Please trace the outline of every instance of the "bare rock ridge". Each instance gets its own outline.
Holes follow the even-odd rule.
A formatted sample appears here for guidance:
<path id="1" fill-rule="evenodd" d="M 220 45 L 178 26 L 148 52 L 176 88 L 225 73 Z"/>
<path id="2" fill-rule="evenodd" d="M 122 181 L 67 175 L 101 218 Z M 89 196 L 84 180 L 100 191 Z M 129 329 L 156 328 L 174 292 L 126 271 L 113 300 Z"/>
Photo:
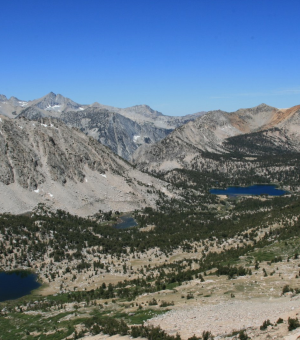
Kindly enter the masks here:
<path id="1" fill-rule="evenodd" d="M 181 117 L 166 116 L 159 112 L 152 109 L 147 105 L 138 105 L 124 109 L 100 104 L 96 102 L 91 105 L 81 105 L 61 95 L 52 92 L 41 98 L 27 102 L 18 100 L 17 98 L 7 100 L 6 96 L 0 94 L 0 113 L 11 118 L 16 117 L 24 117 L 31 120 L 38 120 L 39 118 L 54 117 L 62 120 L 70 126 L 75 126 L 80 129 L 86 134 L 95 138 L 102 143 L 108 146 L 116 153 L 125 159 L 130 160 L 132 155 L 141 145 L 148 144 L 152 144 L 164 138 L 177 127 L 186 123 L 205 113 L 201 112 Z"/>
<path id="2" fill-rule="evenodd" d="M 1 190 L 0 201 L 0 212 L 19 213 L 30 210 L 40 203 L 46 203 L 52 207 L 66 210 L 74 214 L 89 215 L 101 210 L 110 210 L 129 211 L 146 206 L 154 206 L 161 189 L 166 194 L 172 196 L 166 187 L 166 183 L 141 172 L 115 154 L 107 147 L 78 130 L 67 126 L 59 120 L 52 118 L 43 118 L 38 121 L 32 121 L 22 118 L 16 119 L 0 116 L 0 186 Z"/>
<path id="3" fill-rule="evenodd" d="M 184 168 L 191 169 L 192 165 L 198 162 L 205 152 L 222 154 L 227 153 L 237 152 L 253 156 L 267 154 L 274 154 L 282 152 L 300 152 L 300 106 L 296 106 L 289 109 L 279 109 L 262 104 L 256 107 L 248 109 L 241 109 L 235 112 L 211 111 L 204 115 L 176 129 L 164 139 L 152 145 L 138 149 L 133 156 L 133 160 L 138 166 L 141 169 L 149 171 L 168 171 L 177 168 Z"/>

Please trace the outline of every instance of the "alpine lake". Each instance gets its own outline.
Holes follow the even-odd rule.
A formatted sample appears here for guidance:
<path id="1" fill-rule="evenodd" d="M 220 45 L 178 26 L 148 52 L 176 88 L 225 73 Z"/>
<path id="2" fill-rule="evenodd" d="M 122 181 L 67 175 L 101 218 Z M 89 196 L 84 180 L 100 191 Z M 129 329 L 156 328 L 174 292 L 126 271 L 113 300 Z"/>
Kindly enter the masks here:
<path id="1" fill-rule="evenodd" d="M 118 223 L 113 226 L 114 228 L 119 229 L 125 229 L 136 226 L 137 224 L 133 217 L 129 216 L 123 216 L 119 219 Z"/>
<path id="2" fill-rule="evenodd" d="M 37 275 L 30 272 L 22 271 L 14 271 L 12 272 L 0 272 L 0 302 L 17 299 L 26 295 L 30 294 L 32 290 L 39 288 L 41 285 L 37 280 Z"/>
<path id="3" fill-rule="evenodd" d="M 226 195 L 230 197 L 233 197 L 246 195 L 255 196 L 262 195 L 277 196 L 281 196 L 287 194 L 288 192 L 277 188 L 275 185 L 260 185 L 256 184 L 258 185 L 254 185 L 246 187 L 241 187 L 235 186 L 229 187 L 225 189 L 218 189 L 214 188 L 210 190 L 211 195 L 212 194 L 219 195 Z"/>
<path id="4" fill-rule="evenodd" d="M 35 289 L 39 288 L 41 285 L 37 280 L 37 275 L 30 272 L 24 271 L 14 271 L 12 272 L 0 272 L 0 302 L 17 299 L 27 295 L 31 293 Z M 129 216 L 121 216 L 117 224 L 116 223 L 113 227 L 117 229 L 125 229 L 136 226 L 137 224 L 133 217 Z"/>

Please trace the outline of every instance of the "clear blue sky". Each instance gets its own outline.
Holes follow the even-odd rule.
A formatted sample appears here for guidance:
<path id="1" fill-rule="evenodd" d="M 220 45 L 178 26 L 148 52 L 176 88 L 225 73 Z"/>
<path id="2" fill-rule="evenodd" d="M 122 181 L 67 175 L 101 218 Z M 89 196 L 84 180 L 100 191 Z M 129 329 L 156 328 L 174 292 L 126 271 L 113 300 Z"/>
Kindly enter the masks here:
<path id="1" fill-rule="evenodd" d="M 204 110 L 222 109 L 230 112 L 242 107 L 253 107 L 263 102 L 281 108 L 300 104 L 300 0 L 150 0 L 88 0 L 84 1 L 68 0 L 17 0 L 0 0 L 0 31 L 1 35 L 0 54 L 0 93 L 26 100 L 39 98 L 51 91 L 62 94 L 82 104 L 88 104 L 97 101 L 104 104 L 120 107 L 126 107 L 138 104 L 147 104 L 167 115 L 181 115 Z"/>

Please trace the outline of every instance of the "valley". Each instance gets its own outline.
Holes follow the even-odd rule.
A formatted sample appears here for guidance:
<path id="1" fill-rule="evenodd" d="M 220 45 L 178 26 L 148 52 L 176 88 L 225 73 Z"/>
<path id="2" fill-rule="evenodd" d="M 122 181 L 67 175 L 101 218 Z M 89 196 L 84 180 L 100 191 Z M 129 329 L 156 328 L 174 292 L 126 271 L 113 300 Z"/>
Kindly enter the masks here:
<path id="1" fill-rule="evenodd" d="M 242 109 L 232 113 L 213 111 L 178 118 L 165 116 L 145 105 L 119 109 L 100 104 L 80 105 L 62 96 L 51 93 L 39 100 L 27 102 L 0 97 L 6 106 L 0 121 L 1 168 L 0 173 L 0 271 L 7 272 L 21 270 L 36 273 L 41 286 L 30 295 L 0 303 L 0 339 L 65 339 L 144 338 L 156 340 L 237 339 L 295 339 L 299 334 L 300 221 L 299 106 L 282 110 L 263 104 L 251 109 Z M 252 196 L 212 195 L 211 188 L 225 189 L 234 186 L 251 186 L 260 184 L 277 186 L 284 195 L 272 196 L 265 192 Z M 133 218 L 137 224 L 129 228 L 113 228 L 124 217 Z"/>
<path id="2" fill-rule="evenodd" d="M 61 212 L 53 213 L 43 206 L 30 217 L 4 215 L 1 221 L 3 236 L 1 266 L 5 271 L 17 268 L 35 270 L 44 286 L 30 296 L 1 304 L 3 320 L 14 320 L 19 326 L 11 336 L 19 336 L 28 328 L 28 339 L 43 335 L 50 339 L 52 334 L 62 339 L 68 335 L 80 337 L 95 334 L 95 326 L 89 323 L 90 318 L 100 325 L 105 322 L 100 328 L 109 334 L 132 334 L 133 328 L 121 332 L 117 320 L 124 320 L 129 324 L 138 324 L 148 319 L 144 327 L 158 326 L 173 337 L 178 331 L 183 340 L 195 335 L 201 337 L 204 330 L 220 337 L 235 337 L 234 332 L 246 329 L 248 335 L 264 338 L 264 334 L 288 336 L 287 317 L 295 317 L 299 307 L 297 291 L 299 271 L 299 217 L 300 211 L 299 198 L 290 195 L 273 198 L 241 198 L 236 201 L 216 199 L 215 205 L 205 212 L 195 209 L 168 214 L 149 209 L 134 215 L 141 228 L 114 229 L 110 226 L 118 216 L 102 215 L 101 220 L 111 217 L 112 221 L 98 223 L 93 219 L 80 218 Z M 45 320 L 60 320 L 61 328 L 48 324 L 38 325 L 33 319 L 40 315 Z M 266 319 L 274 325 L 279 318 L 283 318 L 283 323 L 262 332 L 259 328 Z M 286 286 L 290 287 L 284 295 L 281 294 Z M 185 320 L 193 319 L 186 327 Z"/>

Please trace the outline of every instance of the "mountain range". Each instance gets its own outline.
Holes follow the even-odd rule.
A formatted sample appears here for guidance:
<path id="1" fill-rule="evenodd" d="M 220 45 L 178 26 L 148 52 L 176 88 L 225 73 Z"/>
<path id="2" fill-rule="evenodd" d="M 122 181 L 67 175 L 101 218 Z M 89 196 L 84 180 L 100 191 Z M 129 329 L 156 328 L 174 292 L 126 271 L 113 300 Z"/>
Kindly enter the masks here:
<path id="1" fill-rule="evenodd" d="M 241 109 L 234 112 L 216 111 L 210 111 L 206 114 L 176 129 L 164 139 L 152 145 L 140 149 L 136 151 L 133 157 L 133 162 L 138 165 L 140 169 L 147 171 L 152 171 L 152 170 L 165 172 L 176 168 L 197 169 L 198 167 L 199 159 L 203 159 L 205 153 L 220 154 L 239 154 L 246 157 L 251 156 L 257 156 L 275 154 L 286 152 L 294 153 L 300 151 L 300 106 L 295 106 L 288 109 L 278 109 L 264 104 L 262 104 L 256 107 L 247 109 Z"/>
<path id="2" fill-rule="evenodd" d="M 42 98 L 30 101 L 23 101 L 13 97 L 7 99 L 5 95 L 0 95 L 0 114 L 4 115 L 10 118 L 23 117 L 32 120 L 38 120 L 39 118 L 52 117 L 60 119 L 68 125 L 73 126 L 78 128 L 86 134 L 95 138 L 103 144 L 109 146 L 115 153 L 129 161 L 133 153 L 143 144 L 153 144 L 165 137 L 176 128 L 206 113 L 201 112 L 181 117 L 166 116 L 159 112 L 152 109 L 146 105 L 138 105 L 123 109 L 105 105 L 96 102 L 90 105 L 81 105 L 61 95 L 51 92 Z"/>
<path id="3" fill-rule="evenodd" d="M 300 105 L 285 109 L 280 109 L 263 104 L 251 108 L 228 112 L 217 110 L 179 117 L 165 116 L 146 105 L 139 105 L 124 109 L 115 108 L 97 103 L 89 105 L 81 105 L 63 96 L 51 93 L 41 98 L 28 102 L 22 101 L 14 97 L 7 99 L 4 95 L 0 95 L 0 162 L 1 212 L 21 213 L 30 210 L 39 203 L 46 203 L 54 209 L 60 208 L 79 215 L 93 214 L 100 210 L 106 211 L 110 210 L 129 211 L 148 206 L 155 207 L 160 197 L 183 199 L 179 190 L 169 183 L 176 184 L 181 169 L 192 170 L 202 174 L 223 172 L 228 178 L 250 170 L 259 177 L 264 171 L 261 159 L 275 155 L 299 154 L 300 150 Z M 268 171 L 279 173 L 284 166 L 283 160 L 276 169 L 272 164 Z M 162 174 L 161 180 L 152 175 Z M 294 165 L 292 171 L 298 171 Z"/>

